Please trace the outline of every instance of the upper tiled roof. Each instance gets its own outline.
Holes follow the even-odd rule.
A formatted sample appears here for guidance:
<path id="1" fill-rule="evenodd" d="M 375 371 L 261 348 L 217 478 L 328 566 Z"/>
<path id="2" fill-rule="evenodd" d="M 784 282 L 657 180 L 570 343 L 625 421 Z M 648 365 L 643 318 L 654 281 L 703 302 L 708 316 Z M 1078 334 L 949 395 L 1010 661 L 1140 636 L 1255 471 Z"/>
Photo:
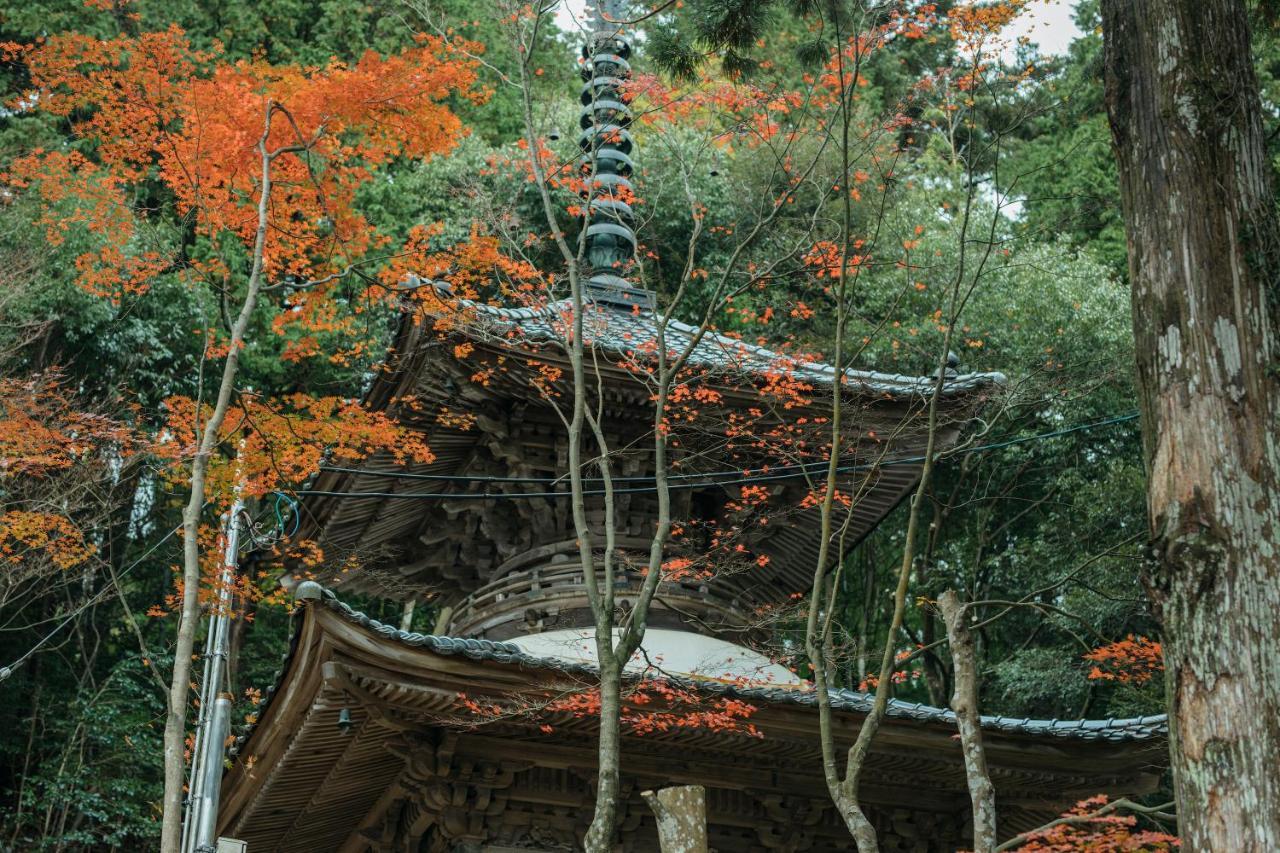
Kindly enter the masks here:
<path id="1" fill-rule="evenodd" d="M 384 639 L 440 654 L 580 676 L 595 677 L 599 674 L 595 666 L 529 655 L 512 643 L 431 635 L 404 631 L 376 620 L 342 602 L 330 590 L 324 590 L 320 603 L 347 620 Z M 1090 741 L 1128 742 L 1164 737 L 1168 734 L 1167 714 L 1129 718 L 1061 720 L 982 715 L 983 728 L 1011 734 Z M 767 703 L 817 706 L 817 697 L 813 691 L 786 687 L 744 687 L 700 680 L 692 683 L 700 691 Z M 885 713 L 892 718 L 956 726 L 954 711 L 912 702 L 891 699 Z M 850 690 L 836 689 L 831 691 L 832 707 L 840 711 L 865 713 L 871 710 L 874 695 Z M 266 694 L 258 715 L 260 720 L 276 688 Z M 232 755 L 247 738 L 247 733 L 237 740 Z"/>
<path id="2" fill-rule="evenodd" d="M 773 372 L 785 372 L 791 377 L 821 385 L 831 385 L 837 372 L 831 365 L 798 359 L 709 329 L 691 352 L 689 365 L 714 372 L 758 375 Z M 570 302 L 566 298 L 540 307 L 505 308 L 465 299 L 451 299 L 460 311 L 469 315 L 469 324 L 502 339 L 538 345 L 563 340 L 563 318 L 568 317 Z M 660 316 L 652 308 L 638 303 L 629 307 L 612 302 L 586 302 L 590 314 L 584 317 L 584 337 L 607 352 L 622 354 L 639 351 L 655 342 Z M 850 369 L 845 371 L 846 384 L 851 390 L 896 397 L 925 396 L 933 391 L 934 378 Z M 988 386 L 1005 384 L 1005 376 L 1000 373 L 955 374 L 949 370 L 943 395 L 959 394 Z M 697 328 L 673 318 L 667 323 L 666 336 L 668 351 L 683 352 L 697 335 Z M 448 293 L 450 288 L 444 283 L 417 283 Z"/>

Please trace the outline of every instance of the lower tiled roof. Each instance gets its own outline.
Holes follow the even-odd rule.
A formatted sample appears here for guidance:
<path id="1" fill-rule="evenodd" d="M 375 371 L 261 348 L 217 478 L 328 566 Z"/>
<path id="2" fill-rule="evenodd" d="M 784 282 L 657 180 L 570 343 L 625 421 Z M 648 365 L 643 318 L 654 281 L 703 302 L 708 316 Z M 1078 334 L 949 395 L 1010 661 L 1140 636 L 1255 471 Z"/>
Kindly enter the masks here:
<path id="1" fill-rule="evenodd" d="M 582 677 L 596 677 L 597 671 L 594 666 L 526 654 L 516 644 L 480 639 L 459 638 L 407 632 L 378 621 L 344 603 L 326 588 L 320 600 L 310 606 L 325 606 L 345 619 L 379 637 L 415 648 L 424 648 L 441 655 L 454 656 Z M 1011 734 L 1089 741 L 1130 742 L 1166 737 L 1168 733 L 1167 714 L 1128 718 L 1059 720 L 983 715 L 983 728 Z M 746 687 L 710 681 L 689 681 L 690 686 L 712 695 L 726 695 L 755 702 L 817 706 L 817 695 L 811 690 L 768 686 Z M 894 699 L 888 703 L 887 717 L 954 726 L 956 719 L 953 711 L 920 703 L 912 703 Z M 870 711 L 875 697 L 871 694 L 834 688 L 831 692 L 831 705 L 836 710 L 861 713 Z M 260 720 L 275 690 L 274 686 L 265 697 L 257 716 Z M 231 749 L 234 756 L 248 736 L 247 731 Z"/>

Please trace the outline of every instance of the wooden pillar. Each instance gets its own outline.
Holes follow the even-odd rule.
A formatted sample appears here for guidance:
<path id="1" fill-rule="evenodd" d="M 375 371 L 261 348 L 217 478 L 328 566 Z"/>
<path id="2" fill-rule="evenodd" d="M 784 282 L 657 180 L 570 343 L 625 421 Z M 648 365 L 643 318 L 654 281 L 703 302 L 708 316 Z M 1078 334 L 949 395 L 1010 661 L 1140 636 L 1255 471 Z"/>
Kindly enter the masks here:
<path id="1" fill-rule="evenodd" d="M 701 786 L 681 786 L 663 789 L 657 792 L 645 791 L 641 794 L 656 816 L 661 853 L 708 853 L 706 821 L 705 789 Z"/>

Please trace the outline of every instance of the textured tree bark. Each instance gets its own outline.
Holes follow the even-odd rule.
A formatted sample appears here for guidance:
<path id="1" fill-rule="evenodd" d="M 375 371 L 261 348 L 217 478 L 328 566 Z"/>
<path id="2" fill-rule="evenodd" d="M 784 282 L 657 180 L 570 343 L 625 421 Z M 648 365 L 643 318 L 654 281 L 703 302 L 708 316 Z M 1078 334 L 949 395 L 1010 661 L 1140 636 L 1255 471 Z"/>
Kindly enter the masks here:
<path id="1" fill-rule="evenodd" d="M 643 791 L 642 795 L 656 816 L 661 853 L 708 853 L 706 823 L 705 790 L 702 786 L 683 786 L 663 789 L 657 792 Z"/>
<path id="2" fill-rule="evenodd" d="M 939 606 L 946 628 L 954 668 L 951 707 L 956 714 L 972 808 L 974 853 L 993 853 L 997 844 L 997 814 L 994 788 L 988 771 L 981 730 L 976 657 L 973 637 L 969 629 L 967 609 L 953 590 L 946 590 L 939 599 Z"/>
<path id="3" fill-rule="evenodd" d="M 1184 850 L 1274 851 L 1280 848 L 1280 510 L 1277 485 L 1280 390 L 1277 377 L 1277 228 L 1244 0 L 1105 0 L 1107 98 L 1127 226 L 1138 379 L 1149 480 L 1149 510 L 1154 552 L 1145 580 L 1165 630 L 1165 659 L 1173 719 L 1172 755 Z"/>
<path id="4" fill-rule="evenodd" d="M 599 676 L 600 694 L 599 729 L 597 745 L 598 763 L 593 817 L 583 839 L 583 849 L 589 853 L 607 853 L 613 850 L 620 796 L 621 739 L 620 735 L 621 695 L 621 668 L 611 650 L 611 638 L 597 643 L 600 671 Z M 612 638 L 611 628 L 598 629 L 597 634 Z"/>

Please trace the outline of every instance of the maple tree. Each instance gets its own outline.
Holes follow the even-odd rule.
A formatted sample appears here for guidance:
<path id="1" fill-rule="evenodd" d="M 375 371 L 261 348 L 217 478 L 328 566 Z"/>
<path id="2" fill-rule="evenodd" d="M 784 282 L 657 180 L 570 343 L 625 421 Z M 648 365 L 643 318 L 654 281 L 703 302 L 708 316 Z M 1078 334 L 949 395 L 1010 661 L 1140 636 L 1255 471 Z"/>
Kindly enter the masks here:
<path id="1" fill-rule="evenodd" d="M 734 460 L 809 460 L 812 425 L 798 427 L 785 413 L 811 404 L 813 384 L 795 376 L 795 367 L 815 357 L 799 350 L 780 353 L 751 392 L 761 395 L 760 407 L 740 413 L 724 402 L 725 376 L 691 358 L 699 342 L 725 318 L 750 326 L 774 313 L 741 305 L 774 277 L 801 266 L 797 257 L 814 239 L 804 223 L 813 211 L 796 205 L 822 159 L 822 150 L 803 150 L 801 132 L 781 132 L 783 115 L 807 122 L 820 108 L 821 97 L 804 109 L 804 95 L 711 81 L 672 88 L 650 76 L 628 82 L 620 93 L 654 139 L 671 132 L 691 230 L 687 245 L 673 259 L 641 244 L 633 257 L 613 261 L 608 271 L 660 292 L 653 335 L 637 337 L 613 364 L 646 391 L 653 408 L 646 455 L 653 469 L 654 517 L 633 569 L 624 564 L 614 543 L 621 534 L 613 502 L 614 481 L 628 451 L 603 421 L 603 383 L 596 380 L 598 356 L 587 278 L 601 262 L 585 237 L 592 228 L 609 229 L 612 211 L 628 211 L 617 218 L 629 231 L 635 209 L 643 219 L 649 199 L 630 182 L 607 181 L 598 171 L 597 150 L 623 139 L 617 131 L 603 130 L 579 166 L 577 156 L 561 161 L 533 112 L 528 81 L 538 73 L 534 39 L 547 10 L 511 5 L 502 7 L 521 61 L 505 78 L 519 81 L 524 99 L 525 131 L 518 154 L 490 166 L 529 182 L 536 193 L 537 230 L 519 229 L 503 249 L 516 257 L 544 247 L 543 274 L 527 289 L 506 293 L 525 305 L 556 313 L 548 319 L 563 367 L 534 361 L 533 389 L 558 413 L 567 434 L 567 467 L 576 544 L 592 618 L 599 685 L 573 698 L 576 710 L 590 709 L 599 719 L 597 797 L 584 844 L 589 851 L 609 849 L 617 812 L 622 725 L 637 718 L 628 707 L 636 701 L 624 686 L 624 667 L 644 642 L 651 604 L 661 584 L 767 565 L 767 556 L 752 554 L 743 532 L 767 523 L 768 490 L 746 487 L 726 509 L 743 517 L 723 525 L 674 523 L 671 478 L 686 445 L 702 448 L 693 455 Z M 689 188 L 689 177 L 717 153 L 737 146 L 773 163 L 768 189 L 758 197 L 749 221 L 721 222 Z M 624 21 L 604 21 L 587 35 L 591 46 L 615 44 L 606 29 L 626 33 Z M 605 511 L 589 521 L 586 478 L 602 483 Z M 728 253 L 714 262 L 703 260 L 703 237 L 728 237 Z M 658 718 L 671 725 L 717 725 L 717 716 L 690 715 Z M 667 334 L 683 311 L 698 318 L 676 338 Z M 631 585 L 624 617 L 617 620 L 619 587 Z M 500 365 L 476 373 L 471 380 L 488 386 Z M 688 543 L 697 557 L 670 559 L 667 553 Z M 778 236 L 775 226 L 784 221 L 800 223 L 799 231 Z M 572 236 L 565 222 L 591 223 Z M 646 223 L 637 220 L 634 230 L 643 237 Z M 697 138 L 674 136 L 676 128 Z M 471 355 L 464 343 L 456 356 Z"/>
<path id="2" fill-rule="evenodd" d="M 22 101 L 68 121 L 81 149 L 34 152 L 11 163 L 6 177 L 13 188 L 38 194 L 47 209 L 41 221 L 55 246 L 73 229 L 86 229 L 96 241 L 75 260 L 80 286 L 108 301 L 144 295 L 156 277 L 176 266 L 192 287 L 208 287 L 219 295 L 229 319 L 225 328 L 200 328 L 209 362 L 223 362 L 212 400 L 170 402 L 166 452 L 176 463 L 189 496 L 183 522 L 184 552 L 177 636 L 165 733 L 165 795 L 161 850 L 177 849 L 181 803 L 184 735 L 201 570 L 201 529 L 206 504 L 225 506 L 234 488 L 263 489 L 311 471 L 325 442 L 337 442 L 348 458 L 368 449 L 402 445 L 400 431 L 345 401 L 295 397 L 280 403 L 247 399 L 237 382 L 239 360 L 260 299 L 280 294 L 279 325 L 350 334 L 357 314 L 389 299 L 375 272 L 401 250 L 375 231 L 354 206 L 355 189 L 394 159 L 426 157 L 452 147 L 463 128 L 444 101 L 472 89 L 473 66 L 430 38 L 391 57 L 367 53 L 355 62 L 306 67 L 272 64 L 260 59 L 225 61 L 216 49 L 196 50 L 176 26 L 157 32 L 126 31 L 109 40 L 78 33 L 57 33 L 36 43 L 4 45 L 5 59 L 25 65 L 32 89 Z M 191 243 L 167 251 L 153 242 L 150 205 L 156 189 Z M 229 426 L 242 441 L 241 476 L 215 464 Z M 343 351 L 325 353 L 304 337 L 292 357 L 346 357 Z M 405 451 L 420 456 L 430 451 L 409 441 Z M 350 353 L 367 344 L 348 334 Z M 343 287 L 353 278 L 364 283 L 357 293 Z"/>
<path id="3" fill-rule="evenodd" d="M 838 44 L 826 70 L 835 76 L 844 176 L 853 172 L 849 158 L 852 120 L 863 64 L 894 37 L 920 38 L 932 29 L 944 28 L 955 45 L 956 63 L 920 81 L 913 94 L 926 102 L 935 92 L 943 92 L 945 128 L 949 133 L 952 172 L 968 189 L 962 201 L 956 237 L 960 258 L 941 293 L 930 323 L 937 331 L 933 381 L 923 396 L 921 414 L 927 425 L 920 478 L 909 499 L 904 546 L 892 589 L 893 607 L 878 670 L 862 680 L 875 691 L 872 705 L 842 763 L 837 756 L 830 703 L 833 657 L 830 549 L 842 536 L 835 508 L 847 500 L 836 491 L 846 413 L 838 394 L 832 407 L 825 482 L 820 497 L 822 540 L 807 604 L 805 643 L 820 708 L 824 774 L 831 797 L 861 853 L 878 851 L 877 832 L 858 799 L 859 780 L 895 685 L 903 679 L 898 666 L 915 656 L 895 654 L 894 641 L 905 619 L 921 520 L 938 455 L 941 424 L 939 402 L 953 343 L 970 328 L 962 325 L 962 315 L 995 252 L 994 234 L 998 213 L 983 222 L 974 202 L 973 188 L 987 167 L 980 149 L 962 153 L 955 140 L 958 126 L 973 136 L 978 119 L 961 108 L 974 106 L 973 92 L 1016 88 L 1026 77 L 992 61 L 991 46 L 1001 28 L 1019 12 L 1020 2 L 976 6 L 958 5 L 944 14 L 927 5 L 914 15 L 870 14 L 861 20 L 866 29 Z M 834 279 L 834 364 L 841 367 L 859 346 L 847 340 L 847 326 L 854 309 L 851 300 L 864 267 L 884 252 L 876 219 L 866 239 L 854 232 L 853 202 L 846 198 L 840 233 L 814 256 L 819 275 Z M 973 763 L 966 748 L 968 779 L 974 796 L 975 834 L 980 850 L 990 850 L 995 838 L 994 795 L 979 748 Z M 920 267 L 910 254 L 919 247 L 923 227 L 917 225 L 912 236 L 899 240 L 902 256 L 895 264 L 910 274 Z M 915 128 L 904 103 L 882 121 L 880 133 L 903 129 L 926 134 L 928 127 Z M 973 683 L 962 695 L 957 674 L 957 712 L 962 696 L 972 718 L 962 733 L 980 737 Z M 899 153 L 880 166 L 883 188 L 898 159 Z M 840 13 L 834 12 L 824 22 L 840 33 Z M 948 92 L 952 87 L 960 93 L 958 105 Z M 981 339 L 966 338 L 966 342 L 981 347 Z M 915 282 L 917 292 L 927 289 L 923 282 Z M 975 243 L 971 258 L 966 249 Z"/>
<path id="4" fill-rule="evenodd" d="M 1138 814 L 1153 815 L 1164 820 L 1170 820 L 1172 816 L 1164 811 L 1172 804 L 1150 807 L 1123 800 L 1109 801 L 1106 796 L 1100 795 L 1081 801 L 1059 818 L 1044 827 L 1021 834 L 994 848 L 997 852 L 1015 850 L 1021 853 L 1067 853 L 1084 850 L 1100 853 L 1156 853 L 1176 850 L 1181 847 L 1176 837 L 1158 829 L 1138 829 Z"/>

